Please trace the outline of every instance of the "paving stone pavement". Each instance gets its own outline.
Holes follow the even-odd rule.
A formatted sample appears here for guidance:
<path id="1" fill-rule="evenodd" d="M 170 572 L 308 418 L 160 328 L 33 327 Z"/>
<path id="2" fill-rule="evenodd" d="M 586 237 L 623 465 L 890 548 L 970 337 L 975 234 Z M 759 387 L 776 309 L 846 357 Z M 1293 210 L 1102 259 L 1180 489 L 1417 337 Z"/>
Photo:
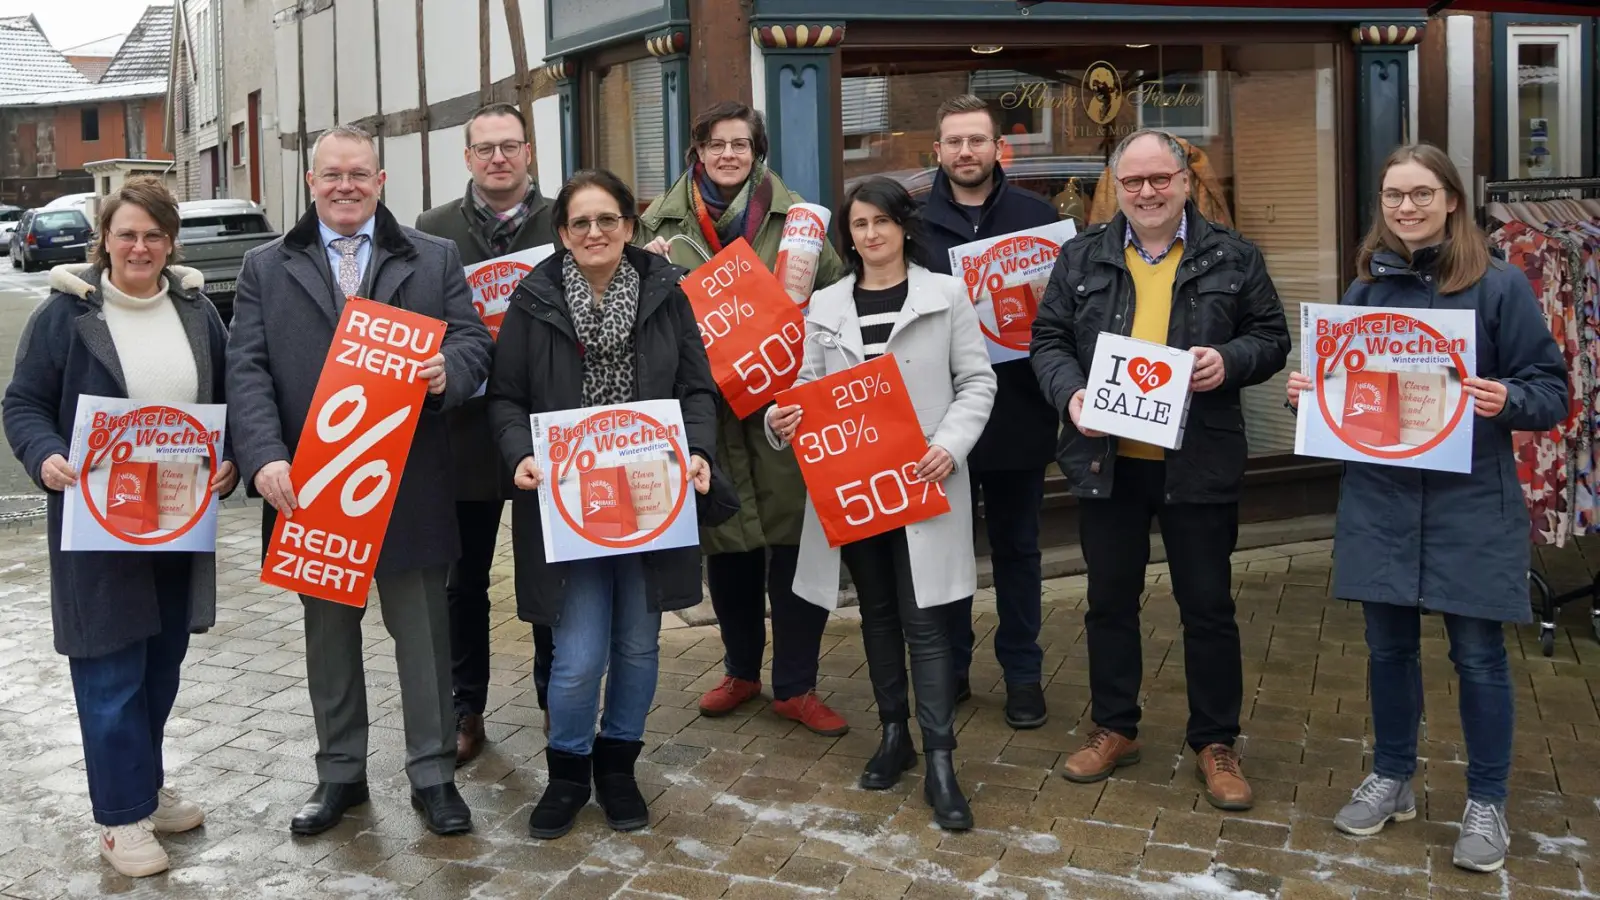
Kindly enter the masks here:
<path id="1" fill-rule="evenodd" d="M 540 720 L 532 689 L 530 629 L 514 617 L 509 550 L 496 561 L 489 750 L 457 776 L 477 822 L 472 837 L 443 839 L 427 834 L 406 801 L 401 719 L 392 649 L 375 607 L 366 619 L 373 801 L 325 836 L 293 839 L 286 824 L 315 781 L 313 724 L 305 687 L 300 603 L 257 582 L 258 517 L 235 505 L 223 514 L 218 627 L 193 640 L 166 745 L 169 783 L 207 808 L 205 827 L 164 841 L 174 859 L 171 873 L 135 882 L 115 875 L 97 857 L 66 663 L 52 651 L 44 538 L 37 525 L 0 533 L 0 895 L 15 898 L 114 896 L 180 898 L 781 898 L 1210 898 L 1299 900 L 1500 897 L 1523 899 L 1591 897 L 1591 842 L 1600 843 L 1600 769 L 1594 768 L 1600 724 L 1590 682 L 1600 678 L 1600 649 L 1589 635 L 1586 610 L 1568 611 L 1553 660 L 1539 656 L 1536 627 L 1518 628 L 1510 641 L 1519 713 L 1510 819 L 1514 833 L 1507 873 L 1481 876 L 1454 870 L 1449 857 L 1464 799 L 1464 755 L 1441 621 L 1425 621 L 1426 723 L 1416 788 L 1423 816 L 1368 840 L 1344 837 L 1328 823 L 1371 761 L 1360 609 L 1327 598 L 1331 543 L 1304 543 L 1237 553 L 1234 574 L 1245 658 L 1245 766 L 1259 801 L 1248 814 L 1218 814 L 1201 799 L 1183 740 L 1186 674 L 1165 567 L 1152 566 L 1146 611 L 1144 760 L 1101 785 L 1075 786 L 1054 774 L 1083 731 L 1088 702 L 1080 577 L 1048 582 L 1043 637 L 1051 719 L 1046 728 L 1016 733 L 1002 722 L 1003 684 L 986 635 L 973 670 L 975 699 L 960 709 L 958 764 L 979 828 L 949 835 L 932 827 L 916 770 L 890 793 L 861 792 L 854 781 L 876 744 L 876 724 L 857 623 L 847 610 L 827 630 L 819 689 L 855 728 L 842 739 L 816 737 L 755 704 L 726 719 L 701 719 L 694 701 L 721 676 L 717 631 L 669 618 L 661 638 L 661 676 L 639 774 L 653 811 L 650 829 L 613 834 L 591 804 L 567 838 L 542 844 L 526 837 L 526 818 L 545 781 Z M 979 595 L 980 635 L 995 625 L 992 592 Z M 1588 575 L 1579 550 L 1554 566 Z"/>

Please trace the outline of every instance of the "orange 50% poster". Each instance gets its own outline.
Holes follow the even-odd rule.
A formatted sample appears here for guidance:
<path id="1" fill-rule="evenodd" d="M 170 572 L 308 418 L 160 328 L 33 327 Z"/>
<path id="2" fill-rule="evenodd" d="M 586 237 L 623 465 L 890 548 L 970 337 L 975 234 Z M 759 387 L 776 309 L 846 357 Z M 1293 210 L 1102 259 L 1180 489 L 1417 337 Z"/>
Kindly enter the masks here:
<path id="1" fill-rule="evenodd" d="M 840 546 L 950 512 L 943 485 L 919 480 L 914 472 L 928 448 L 894 356 L 887 355 L 785 391 L 777 398 L 779 405 L 799 405 L 803 411 L 793 445 L 812 504 L 831 547 Z"/>
<path id="2" fill-rule="evenodd" d="M 263 567 L 262 582 L 299 593 L 353 606 L 364 607 L 427 388 L 418 374 L 424 363 L 439 352 L 446 326 L 442 321 L 353 296 L 347 301 L 325 362 L 291 466 L 290 476 L 299 506 L 290 517 L 278 517 Z"/>
<path id="3" fill-rule="evenodd" d="M 739 238 L 686 278 L 681 284 L 692 306 L 716 383 L 735 414 L 742 418 L 766 406 L 781 391 L 793 385 L 801 363 L 804 328 L 803 314 L 778 280 L 761 262 L 743 238 Z"/>

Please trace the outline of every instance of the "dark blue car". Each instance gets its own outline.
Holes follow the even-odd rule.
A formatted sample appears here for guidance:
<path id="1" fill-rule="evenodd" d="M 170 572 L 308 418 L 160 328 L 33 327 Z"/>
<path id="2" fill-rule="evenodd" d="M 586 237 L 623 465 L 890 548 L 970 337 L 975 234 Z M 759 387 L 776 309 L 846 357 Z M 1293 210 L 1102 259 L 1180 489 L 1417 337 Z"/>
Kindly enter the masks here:
<path id="1" fill-rule="evenodd" d="M 74 209 L 39 209 L 26 212 L 17 227 L 11 241 L 13 266 L 19 266 L 25 271 L 33 271 L 55 263 L 86 262 L 91 229 L 88 220 L 82 212 Z"/>

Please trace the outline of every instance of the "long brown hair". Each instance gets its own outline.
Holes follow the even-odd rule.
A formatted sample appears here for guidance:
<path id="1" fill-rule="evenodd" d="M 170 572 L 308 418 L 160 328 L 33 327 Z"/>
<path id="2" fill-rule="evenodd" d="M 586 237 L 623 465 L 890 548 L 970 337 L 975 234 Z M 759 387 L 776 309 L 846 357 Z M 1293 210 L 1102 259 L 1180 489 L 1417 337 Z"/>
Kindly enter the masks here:
<path id="1" fill-rule="evenodd" d="M 1456 209 L 1448 215 L 1437 267 L 1437 284 L 1442 293 L 1456 293 L 1466 289 L 1482 279 L 1490 263 L 1487 237 L 1474 218 L 1470 196 L 1455 165 L 1445 152 L 1433 144 L 1420 142 L 1397 147 L 1386 159 L 1379 173 L 1379 189 L 1388 170 L 1396 165 L 1412 162 L 1418 163 L 1433 173 L 1456 203 Z M 1357 260 L 1357 275 L 1361 281 L 1373 281 L 1371 262 L 1374 255 L 1384 250 L 1389 250 L 1410 261 L 1410 249 L 1390 230 L 1379 202 L 1375 203 L 1372 224 L 1362 243 Z"/>
<path id="2" fill-rule="evenodd" d="M 98 225 L 94 243 L 89 254 L 89 260 L 109 268 L 111 259 L 105 248 L 112 218 L 125 203 L 136 206 L 148 213 L 168 239 L 169 245 L 168 266 L 179 260 L 178 240 L 180 227 L 180 217 L 177 202 L 162 180 L 149 174 L 130 177 L 118 190 L 109 193 L 101 202 L 97 219 Z"/>

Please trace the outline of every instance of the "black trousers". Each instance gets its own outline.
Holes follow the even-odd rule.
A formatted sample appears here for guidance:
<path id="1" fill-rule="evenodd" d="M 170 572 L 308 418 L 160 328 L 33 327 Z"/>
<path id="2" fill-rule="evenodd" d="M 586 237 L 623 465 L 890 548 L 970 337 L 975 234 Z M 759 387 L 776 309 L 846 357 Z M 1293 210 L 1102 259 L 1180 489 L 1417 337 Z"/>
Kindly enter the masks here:
<path id="1" fill-rule="evenodd" d="M 457 501 L 456 510 L 462 554 L 450 569 L 447 582 L 452 658 L 452 694 L 457 715 L 483 715 L 486 706 L 491 666 L 490 633 L 490 574 L 500 527 L 503 501 Z M 550 627 L 535 625 L 533 631 L 535 648 L 534 677 L 539 707 L 546 708 L 553 642 Z"/>
<path id="2" fill-rule="evenodd" d="M 1043 653 L 1038 641 L 1042 620 L 1041 602 L 1042 574 L 1039 519 L 1044 494 L 1045 470 L 974 471 L 971 477 L 975 499 L 981 494 L 984 505 L 984 520 L 990 547 L 998 620 L 993 649 L 1008 685 L 1032 685 L 1042 681 Z M 962 679 L 968 675 L 975 641 L 972 597 L 944 606 L 950 632 L 955 670 Z"/>
<path id="3" fill-rule="evenodd" d="M 917 717 L 925 751 L 956 749 L 954 726 L 956 683 L 944 610 L 937 607 L 922 609 L 917 606 L 905 530 L 898 529 L 841 547 L 842 557 L 858 592 L 863 640 L 881 723 L 905 723 L 910 716 L 905 660 L 909 647 L 911 675 L 916 687 Z"/>
<path id="4" fill-rule="evenodd" d="M 1085 617 L 1092 699 L 1091 716 L 1095 724 L 1133 739 L 1141 716 L 1138 700 L 1142 677 L 1140 603 L 1150 551 L 1149 531 L 1152 517 L 1159 521 L 1182 627 L 1189 708 L 1187 741 L 1196 751 L 1212 743 L 1232 745 L 1239 734 L 1242 697 L 1242 660 L 1231 578 L 1230 556 L 1238 538 L 1238 504 L 1170 504 L 1165 502 L 1165 462 L 1122 457 L 1116 460 L 1110 499 L 1080 499 L 1080 540 L 1088 572 L 1088 607 Z"/>
<path id="5" fill-rule="evenodd" d="M 798 545 L 777 545 L 745 552 L 712 554 L 706 557 L 707 582 L 725 650 L 726 675 L 759 683 L 766 640 L 766 595 L 771 605 L 773 654 L 772 683 L 774 698 L 780 701 L 805 694 L 816 688 L 821 640 L 829 612 L 796 596 L 792 590 L 799 551 Z"/>

